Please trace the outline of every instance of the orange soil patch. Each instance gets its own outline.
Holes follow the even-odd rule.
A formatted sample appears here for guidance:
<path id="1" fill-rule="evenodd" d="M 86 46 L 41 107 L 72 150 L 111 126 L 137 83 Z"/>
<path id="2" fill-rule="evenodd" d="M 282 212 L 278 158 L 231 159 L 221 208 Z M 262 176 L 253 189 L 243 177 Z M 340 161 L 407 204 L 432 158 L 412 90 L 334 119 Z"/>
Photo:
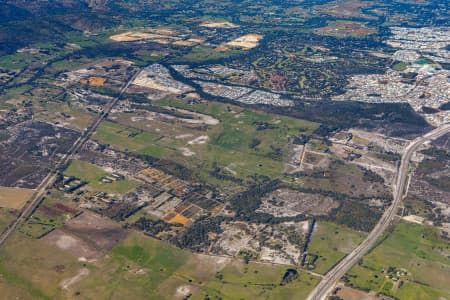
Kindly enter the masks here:
<path id="1" fill-rule="evenodd" d="M 316 50 L 318 50 L 324 52 L 330 51 L 330 49 L 322 46 L 312 46 L 310 47 Z"/>
<path id="2" fill-rule="evenodd" d="M 167 222 L 174 218 L 177 214 L 174 212 L 171 212 L 167 213 L 164 217 L 163 215 L 162 219 Z"/>
<path id="3" fill-rule="evenodd" d="M 247 34 L 229 42 L 225 44 L 232 47 L 244 48 L 242 49 L 247 50 L 257 47 L 259 45 L 259 41 L 263 39 L 263 35 L 257 34 Z"/>
<path id="4" fill-rule="evenodd" d="M 14 209 L 18 210 L 22 208 L 25 203 L 30 199 L 34 192 L 34 190 L 30 189 L 17 188 L 7 187 L 0 187 L 0 207 Z"/>
<path id="5" fill-rule="evenodd" d="M 226 21 L 222 21 L 224 22 L 205 22 L 199 25 L 202 27 L 213 28 L 238 28 L 239 26 L 230 22 Z"/>
<path id="6" fill-rule="evenodd" d="M 219 52 L 223 52 L 229 50 L 229 49 L 228 47 L 224 45 L 221 45 L 216 48 L 214 49 Z"/>
<path id="7" fill-rule="evenodd" d="M 153 39 L 152 41 L 156 43 L 163 44 L 161 45 L 166 45 L 170 43 L 169 39 L 161 38 L 157 39 Z"/>
<path id="8" fill-rule="evenodd" d="M 190 222 L 191 221 L 187 218 L 179 214 L 176 214 L 175 217 L 171 218 L 168 222 L 172 224 L 175 223 L 181 224 L 185 226 L 189 224 Z"/>
<path id="9" fill-rule="evenodd" d="M 176 33 L 177 32 L 172 29 L 168 28 L 156 28 L 151 31 L 153 31 L 159 34 L 164 35 L 175 35 Z"/>
<path id="10" fill-rule="evenodd" d="M 89 84 L 91 86 L 103 86 L 105 84 L 106 80 L 106 78 L 100 77 L 90 77 L 86 79 L 82 79 L 79 81 L 83 84 Z"/>
<path id="11" fill-rule="evenodd" d="M 222 210 L 223 206 L 224 205 L 218 205 L 216 206 L 210 210 L 210 213 L 213 214 L 213 215 L 218 213 Z"/>

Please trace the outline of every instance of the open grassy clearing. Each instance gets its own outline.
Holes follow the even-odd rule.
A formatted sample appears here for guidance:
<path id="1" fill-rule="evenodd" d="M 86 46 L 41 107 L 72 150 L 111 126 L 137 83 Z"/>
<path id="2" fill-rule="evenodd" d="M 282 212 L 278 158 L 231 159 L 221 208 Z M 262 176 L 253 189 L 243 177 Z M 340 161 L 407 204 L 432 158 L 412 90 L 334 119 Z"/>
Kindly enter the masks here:
<path id="1" fill-rule="evenodd" d="M 12 221 L 17 217 L 16 214 L 17 212 L 14 210 L 0 207 L 0 232 L 3 232 Z"/>
<path id="2" fill-rule="evenodd" d="M 126 239 L 117 244 L 110 252 L 105 252 L 97 261 L 89 263 L 79 261 L 72 251 L 57 247 L 45 240 L 31 238 L 19 233 L 15 234 L 0 251 L 0 287 L 2 287 L 2 295 L 23 296 L 28 299 L 182 299 L 185 292 L 192 293 L 195 299 L 203 299 L 205 294 L 212 296 L 219 295 L 224 299 L 260 298 L 271 299 L 303 299 L 318 281 L 318 278 L 299 272 L 298 277 L 283 285 L 279 285 L 289 266 L 275 266 L 250 262 L 247 266 L 244 262 L 227 258 L 193 254 L 176 248 L 137 232 L 131 232 Z"/>
<path id="3" fill-rule="evenodd" d="M 77 210 L 71 201 L 63 197 L 62 192 L 56 192 L 54 191 L 50 194 L 48 194 L 42 204 L 37 208 L 33 214 L 25 223 L 20 226 L 19 231 L 20 232 L 30 237 L 38 238 L 57 228 L 62 226 L 65 222 L 75 214 Z"/>
<path id="4" fill-rule="evenodd" d="M 125 179 L 123 180 L 118 180 L 111 183 L 103 183 L 100 179 L 104 177 L 109 175 L 111 175 L 100 168 L 90 163 L 78 160 L 73 160 L 69 166 L 64 173 L 67 176 L 72 176 L 78 178 L 83 181 L 87 182 L 89 186 L 96 190 L 119 193 L 121 194 L 126 193 L 136 188 L 140 184 L 138 181 Z"/>
<path id="5" fill-rule="evenodd" d="M 91 299 L 162 299 L 157 288 L 160 283 L 170 276 L 186 261 L 189 254 L 181 250 L 176 249 L 156 240 L 146 237 L 139 233 L 132 233 L 123 241 L 112 250 L 110 256 L 106 257 L 93 266 L 89 266 L 90 274 L 87 278 L 74 284 L 71 290 L 79 290 L 84 298 Z"/>
<path id="6" fill-rule="evenodd" d="M 23 299 L 62 299 L 64 293 L 58 283 L 68 276 L 73 276 L 82 265 L 72 256 L 54 247 L 48 245 L 42 241 L 27 237 L 23 234 L 17 233 L 0 249 L 0 285 L 2 288 L 2 296 L 10 294 L 15 296 L 7 299 L 16 299 L 17 296 L 22 295 L 27 296 Z"/>
<path id="7" fill-rule="evenodd" d="M 377 291 L 381 290 L 385 294 L 394 296 L 400 299 L 440 299 L 439 297 L 449 298 L 450 290 L 449 284 L 450 280 L 450 244 L 440 238 L 436 228 L 405 222 L 401 222 L 387 238 L 376 248 L 363 258 L 362 263 L 352 269 L 347 275 L 351 283 L 357 287 Z M 386 273 L 389 267 L 395 268 L 393 272 Z M 387 275 L 396 279 L 387 279 Z M 398 275 L 397 270 L 404 274 Z M 383 268 L 385 273 L 380 273 Z M 400 288 L 398 282 L 402 282 Z"/>
<path id="8" fill-rule="evenodd" d="M 338 160 L 332 160 L 328 168 L 322 177 L 306 176 L 296 178 L 296 183 L 304 187 L 329 191 L 334 191 L 339 193 L 346 194 L 356 197 L 363 195 L 365 196 L 382 197 L 388 196 L 390 192 L 384 184 L 380 182 L 376 182 L 366 179 L 364 172 L 359 166 Z M 311 173 L 314 171 L 308 171 Z"/>
<path id="9" fill-rule="evenodd" d="M 312 236 L 312 238 L 308 248 L 308 253 L 314 255 L 318 255 L 318 257 L 314 264 L 315 266 L 313 270 L 318 273 L 324 274 L 337 262 L 355 247 L 362 242 L 366 235 L 366 233 L 356 231 L 344 226 L 329 222 L 318 222 Z"/>
<path id="10" fill-rule="evenodd" d="M 114 117 L 117 123 L 105 122 L 101 125 L 95 136 L 100 142 L 115 145 L 120 148 L 157 157 L 171 159 L 193 170 L 199 170 L 199 175 L 207 180 L 211 180 L 209 172 L 214 168 L 214 163 L 232 176 L 243 179 L 256 173 L 274 177 L 280 176 L 287 158 L 287 146 L 290 138 L 300 134 L 310 134 L 318 127 L 317 123 L 241 108 L 237 106 L 214 102 L 190 105 L 183 101 L 169 98 L 153 102 L 155 104 L 166 107 L 173 107 L 196 113 L 207 115 L 218 120 L 218 124 L 205 126 L 201 124 L 194 125 L 186 121 L 174 120 L 167 117 L 153 117 L 149 119 L 143 116 L 134 119 L 127 114 L 120 114 Z"/>
<path id="11" fill-rule="evenodd" d="M 201 287 L 199 292 L 194 295 L 193 299 L 203 299 L 207 294 L 212 300 L 220 297 L 223 299 L 304 299 L 312 289 L 318 282 L 318 278 L 305 273 L 299 272 L 298 278 L 284 285 L 280 285 L 284 274 L 288 268 L 284 266 L 269 265 L 254 263 L 245 264 L 243 261 L 234 261 L 228 265 L 213 278 L 205 287 Z"/>
<path id="12" fill-rule="evenodd" d="M 34 192 L 34 190 L 30 189 L 17 188 L 9 187 L 0 187 L 0 208 L 9 208 L 17 210 L 21 209 L 26 202 L 30 199 Z"/>
<path id="13" fill-rule="evenodd" d="M 15 53 L 13 54 L 7 55 L 0 57 L 0 68 L 15 70 L 21 69 L 33 63 L 40 62 L 44 61 L 49 58 L 49 56 L 44 54 L 38 53 L 34 54 L 30 53 Z"/>
<path id="14" fill-rule="evenodd" d="M 57 122 L 71 128 L 82 130 L 86 129 L 92 122 L 94 116 L 92 113 L 84 111 L 73 106 L 66 102 L 67 103 L 48 103 L 43 107 L 47 110 L 36 113 L 38 118 L 51 122 Z"/>
<path id="15" fill-rule="evenodd" d="M 0 251 L 0 286 L 4 285 L 6 289 L 2 291 L 2 295 L 10 293 L 17 297 L 16 290 L 20 290 L 21 294 L 32 295 L 28 299 L 65 299 L 77 296 L 82 299 L 161 299 L 161 296 L 156 289 L 161 282 L 173 274 L 176 269 L 182 265 L 190 254 L 176 249 L 135 232 L 115 248 L 110 255 L 92 264 L 80 262 L 68 252 L 59 249 L 43 241 L 27 237 L 21 234 L 16 234 Z M 77 276 L 81 270 L 86 270 L 83 275 L 63 289 L 62 285 Z"/>
<path id="16" fill-rule="evenodd" d="M 23 102 L 24 101 L 28 100 L 29 96 L 25 96 L 24 94 L 32 89 L 33 88 L 29 85 L 20 85 L 22 86 L 10 88 L 2 92 L 0 96 L 0 107 L 7 107 L 11 105 L 17 105 Z"/>
<path id="17" fill-rule="evenodd" d="M 106 121 L 101 123 L 94 136 L 94 138 L 103 143 L 115 145 L 124 150 L 127 150 L 135 152 L 144 151 L 145 148 L 152 145 L 153 141 L 158 137 L 148 132 L 147 132 L 134 128 L 130 127 L 126 127 L 116 123 Z"/>

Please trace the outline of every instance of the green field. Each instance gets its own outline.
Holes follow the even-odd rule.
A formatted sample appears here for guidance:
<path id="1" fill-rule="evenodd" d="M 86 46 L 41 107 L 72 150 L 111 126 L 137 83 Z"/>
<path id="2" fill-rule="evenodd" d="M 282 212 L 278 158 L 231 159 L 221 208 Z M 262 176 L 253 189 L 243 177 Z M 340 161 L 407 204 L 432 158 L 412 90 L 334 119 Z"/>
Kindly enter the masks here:
<path id="1" fill-rule="evenodd" d="M 46 195 L 45 200 L 39 206 L 28 220 L 21 225 L 18 231 L 30 237 L 38 238 L 57 228 L 62 226 L 74 213 L 59 211 L 54 209 L 55 205 L 61 204 L 76 211 L 76 208 L 73 202 L 63 196 L 63 192 L 52 190 L 52 192 Z"/>
<path id="2" fill-rule="evenodd" d="M 45 60 L 49 56 L 41 54 L 19 53 L 13 53 L 15 54 L 5 55 L 0 57 L 0 68 L 2 68 L 12 70 L 16 70 L 21 69 L 33 63 L 34 62 L 40 62 Z"/>
<path id="3" fill-rule="evenodd" d="M 167 158 L 196 171 L 201 178 L 215 184 L 222 184 L 208 173 L 213 169 L 214 164 L 225 169 L 228 175 L 243 179 L 255 174 L 261 174 L 272 177 L 280 177 L 288 158 L 287 149 L 290 138 L 300 134 L 309 135 L 318 127 L 317 123 L 310 122 L 303 120 L 256 111 L 216 102 L 211 102 L 193 105 L 189 105 L 185 102 L 170 98 L 165 98 L 152 103 L 164 107 L 174 107 L 211 116 L 220 122 L 216 125 L 210 125 L 203 129 L 189 127 L 179 122 L 172 122 L 157 120 L 150 122 L 144 118 L 140 120 L 131 120 L 129 114 L 118 114 L 113 122 L 107 121 L 102 123 L 93 137 L 102 143 L 113 145 L 121 149 L 160 158 Z M 206 137 L 207 141 L 200 143 L 189 141 L 201 137 Z M 183 155 L 182 148 L 194 152 L 190 156 Z M 175 136 L 182 136 L 187 134 L 192 137 L 188 139 L 180 139 Z M 253 139 L 258 142 L 256 146 L 251 145 Z"/>
<path id="4" fill-rule="evenodd" d="M 64 299 L 71 298 L 76 295 L 81 299 L 160 299 L 161 296 L 156 289 L 160 283 L 173 274 L 186 260 L 189 255 L 188 253 L 171 247 L 135 232 L 115 248 L 109 256 L 93 264 L 78 262 L 76 258 L 68 253 L 49 245 L 43 241 L 26 237 L 20 234 L 14 236 L 5 247 L 0 250 L 0 288 L 5 284 L 5 289 L 2 289 L 2 295 L 11 293 L 17 295 L 15 291 L 19 290 L 25 295 L 24 299 Z M 65 279 L 73 277 L 83 267 L 89 269 L 89 275 L 81 280 L 75 283 L 66 291 L 60 287 L 60 282 Z M 142 268 L 146 273 L 138 275 L 132 272 Z M 59 271 L 54 271 L 57 265 Z"/>
<path id="5" fill-rule="evenodd" d="M 37 114 L 37 118 L 45 120 L 50 122 L 54 122 L 58 121 L 58 113 L 63 113 L 71 117 L 70 121 L 70 125 L 77 129 L 81 131 L 87 128 L 91 123 L 94 117 L 92 113 L 84 111 L 73 106 L 71 106 L 69 102 L 64 103 L 48 103 L 44 105 L 45 111 L 39 112 Z"/>
<path id="6" fill-rule="evenodd" d="M 64 175 L 68 176 L 72 176 L 78 178 L 83 181 L 87 182 L 89 186 L 96 190 L 102 191 L 113 192 L 123 194 L 128 192 L 136 188 L 140 184 L 138 181 L 125 179 L 123 180 L 118 180 L 111 183 L 105 183 L 101 182 L 101 178 L 110 175 L 100 168 L 90 163 L 78 160 L 73 160 L 67 169 L 65 170 Z"/>
<path id="7" fill-rule="evenodd" d="M 181 142 L 168 138 L 161 140 L 159 146 L 165 149 L 174 149 L 185 146 L 197 154 L 190 157 L 184 157 L 172 151 L 165 152 L 168 157 L 193 169 L 198 169 L 201 165 L 204 179 L 210 177 L 207 172 L 212 169 L 214 163 L 221 167 L 226 167 L 232 175 L 238 178 L 245 178 L 256 173 L 274 177 L 280 176 L 287 160 L 287 147 L 290 137 L 302 134 L 310 134 L 317 128 L 318 124 L 299 119 L 270 114 L 215 102 L 211 102 L 193 105 L 189 105 L 182 101 L 167 98 L 153 102 L 159 105 L 180 108 L 211 116 L 217 119 L 220 123 L 202 132 L 198 132 L 197 135 L 206 135 L 210 138 L 206 144 L 192 145 L 179 144 Z M 258 146 L 251 146 L 252 140 L 258 141 Z M 268 126 L 258 130 L 258 126 Z"/>
<path id="8" fill-rule="evenodd" d="M 321 222 L 321 221 L 316 224 L 315 232 L 314 230 L 311 241 L 308 248 L 308 253 L 319 256 L 315 263 L 314 271 L 323 274 L 327 272 L 331 267 L 348 253 L 355 247 L 362 242 L 367 233 L 365 233 L 356 231 L 348 228 L 348 227 L 329 222 Z"/>
<path id="9" fill-rule="evenodd" d="M 134 232 L 112 250 L 111 257 L 103 260 L 98 264 L 90 266 L 91 274 L 88 278 L 74 285 L 74 289 L 81 291 L 84 298 L 91 299 L 163 299 L 157 287 L 165 280 L 174 274 L 175 271 L 186 262 L 190 254 L 187 252 L 177 249 L 158 241 L 147 237 L 139 233 Z M 141 269 L 141 273 L 137 272 Z"/>
<path id="10" fill-rule="evenodd" d="M 121 242 L 106 256 L 93 263 L 79 262 L 77 258 L 66 252 L 48 244 L 44 241 L 27 237 L 21 234 L 14 235 L 0 251 L 0 286 L 3 295 L 23 295 L 23 299 L 181 299 L 177 292 L 181 287 L 188 287 L 191 291 L 192 299 L 204 299 L 205 295 L 220 296 L 224 299 L 304 299 L 309 292 L 318 281 L 318 278 L 299 271 L 298 277 L 287 283 L 280 285 L 283 275 L 289 267 L 252 263 L 247 265 L 242 261 L 192 254 L 136 232 L 131 232 L 127 238 Z M 60 286 L 62 281 L 75 277 L 81 268 L 89 269 L 89 274 L 73 282 L 66 290 Z"/>
<path id="11" fill-rule="evenodd" d="M 200 291 L 194 295 L 193 299 L 199 300 L 204 299 L 207 294 L 211 299 L 305 299 L 309 293 L 318 282 L 319 278 L 300 272 L 298 278 L 284 285 L 280 284 L 284 274 L 288 267 L 284 266 L 268 265 L 253 263 L 246 264 L 241 261 L 235 261 L 228 265 L 221 271 L 204 287 L 202 287 Z"/>
<path id="12" fill-rule="evenodd" d="M 397 71 L 402 71 L 406 70 L 406 69 L 408 66 L 409 65 L 405 62 L 399 62 L 395 64 L 392 68 Z"/>
<path id="13" fill-rule="evenodd" d="M 376 248 L 363 258 L 362 262 L 348 273 L 348 278 L 353 285 L 360 288 L 377 291 L 382 290 L 385 294 L 394 296 L 400 299 L 415 300 L 424 299 L 448 299 L 450 292 L 450 262 L 449 258 L 450 250 L 450 243 L 441 239 L 436 229 L 431 227 L 411 223 L 401 222 L 387 238 Z M 390 266 L 406 274 L 399 275 L 394 272 L 388 275 L 397 279 L 386 279 L 386 273 L 381 273 L 381 269 L 387 270 Z M 403 282 L 400 288 L 395 286 L 395 280 Z"/>
<path id="14" fill-rule="evenodd" d="M 144 132 L 135 128 L 129 127 L 124 126 L 113 122 L 106 121 L 101 123 L 94 136 L 94 138 L 103 143 L 108 144 L 115 145 L 124 150 L 127 150 L 135 152 L 144 151 L 148 146 L 152 145 L 157 136 L 147 132 Z"/>

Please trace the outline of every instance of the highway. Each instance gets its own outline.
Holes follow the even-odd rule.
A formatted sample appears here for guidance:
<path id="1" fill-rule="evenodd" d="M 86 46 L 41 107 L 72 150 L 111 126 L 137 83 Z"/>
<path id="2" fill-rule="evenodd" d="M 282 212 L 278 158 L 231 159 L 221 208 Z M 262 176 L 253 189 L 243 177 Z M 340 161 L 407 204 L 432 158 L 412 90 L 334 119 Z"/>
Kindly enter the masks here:
<path id="1" fill-rule="evenodd" d="M 55 167 L 44 179 L 37 188 L 31 199 L 27 202 L 17 218 L 0 234 L 0 247 L 2 246 L 15 230 L 23 221 L 27 220 L 43 200 L 46 193 L 53 185 L 57 177 L 59 171 L 65 167 L 70 160 L 73 154 L 74 154 L 86 143 L 102 121 L 106 118 L 111 110 L 116 104 L 133 81 L 139 75 L 140 71 L 137 71 L 122 87 L 118 95 L 108 103 L 100 114 L 94 119 L 92 123 L 74 143 L 72 147 L 62 157 Z"/>
<path id="2" fill-rule="evenodd" d="M 445 124 L 411 141 L 403 151 L 400 165 L 397 171 L 395 183 L 393 186 L 393 201 L 387 210 L 386 210 L 377 224 L 365 240 L 331 269 L 328 271 L 319 283 L 308 296 L 307 300 L 325 300 L 329 294 L 333 291 L 335 285 L 345 274 L 349 270 L 371 249 L 379 238 L 387 228 L 395 216 L 399 204 L 404 197 L 405 186 L 408 178 L 410 161 L 413 154 L 421 145 L 427 141 L 438 138 L 450 131 L 450 124 Z"/>

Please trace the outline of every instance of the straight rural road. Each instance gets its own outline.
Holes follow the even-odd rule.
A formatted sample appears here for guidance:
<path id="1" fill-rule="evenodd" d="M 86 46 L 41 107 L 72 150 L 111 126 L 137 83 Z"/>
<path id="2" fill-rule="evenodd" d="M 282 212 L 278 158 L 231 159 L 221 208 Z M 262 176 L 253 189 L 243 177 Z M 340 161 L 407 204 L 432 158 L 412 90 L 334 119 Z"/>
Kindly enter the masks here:
<path id="1" fill-rule="evenodd" d="M 325 275 L 319 283 L 308 296 L 307 300 L 324 300 L 332 291 L 335 285 L 341 277 L 363 257 L 373 246 L 389 225 L 395 216 L 398 205 L 402 201 L 409 171 L 409 165 L 412 155 L 421 145 L 427 141 L 435 139 L 449 132 L 450 132 L 450 124 L 447 123 L 438 127 L 422 136 L 417 138 L 410 142 L 403 152 L 400 165 L 397 172 L 396 181 L 393 187 L 393 199 L 392 203 L 384 213 L 380 220 L 365 240 L 329 271 Z"/>
<path id="2" fill-rule="evenodd" d="M 93 121 L 89 128 L 84 131 L 81 136 L 77 139 L 72 147 L 62 157 L 56 166 L 44 179 L 37 188 L 31 199 L 27 202 L 17 218 L 0 234 L 0 247 L 2 246 L 15 230 L 20 223 L 28 219 L 33 212 L 43 200 L 46 193 L 53 185 L 57 177 L 58 171 L 69 162 L 73 154 L 74 154 L 86 143 L 102 121 L 106 118 L 111 110 L 116 104 L 132 82 L 139 75 L 140 71 L 137 71 L 124 85 L 120 90 L 119 94 L 107 104 L 103 110 Z"/>

